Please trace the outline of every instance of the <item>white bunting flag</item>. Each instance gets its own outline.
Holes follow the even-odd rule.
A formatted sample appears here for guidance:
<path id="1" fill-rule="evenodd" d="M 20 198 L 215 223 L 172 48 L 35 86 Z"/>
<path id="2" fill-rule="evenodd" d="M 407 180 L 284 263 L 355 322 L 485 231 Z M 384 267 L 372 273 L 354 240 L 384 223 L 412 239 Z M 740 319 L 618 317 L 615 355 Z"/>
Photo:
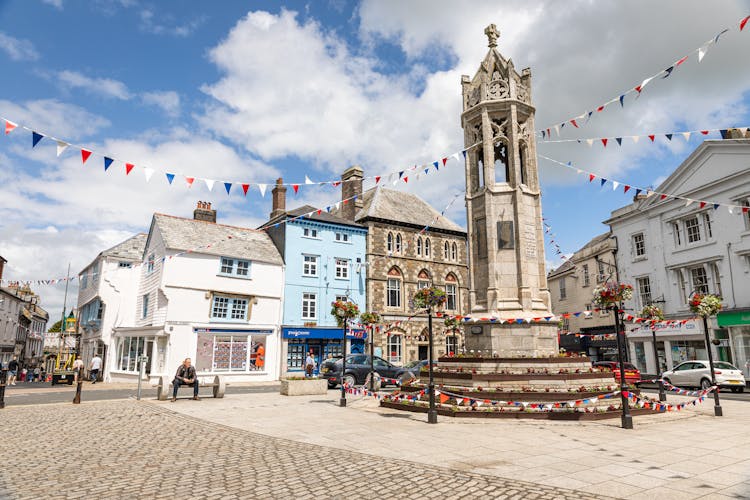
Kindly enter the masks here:
<path id="1" fill-rule="evenodd" d="M 207 179 L 203 179 L 209 191 L 212 191 L 213 187 L 215 183 L 215 180 Z"/>
<path id="2" fill-rule="evenodd" d="M 258 184 L 258 187 L 262 197 L 264 197 L 266 192 L 267 185 L 265 184 Z"/>
<path id="3" fill-rule="evenodd" d="M 144 175 L 147 183 L 148 182 L 149 182 L 154 172 L 155 171 L 151 168 L 146 167 L 146 168 L 142 169 L 144 170 Z"/>
<path id="4" fill-rule="evenodd" d="M 586 139 L 586 143 L 587 143 L 589 147 L 592 147 L 594 140 L 592 139 Z"/>
<path id="5" fill-rule="evenodd" d="M 706 44 L 698 49 L 698 61 L 701 62 L 705 55 L 707 51 L 708 47 L 709 44 Z"/>
<path id="6" fill-rule="evenodd" d="M 689 141 L 691 134 L 690 132 L 683 132 L 682 134 L 686 141 Z"/>
<path id="7" fill-rule="evenodd" d="M 685 207 L 687 207 L 691 205 L 691 204 L 695 201 L 691 199 L 687 199 L 686 202 Z"/>
<path id="8" fill-rule="evenodd" d="M 639 137 L 640 136 L 632 136 L 632 140 L 633 138 L 634 143 L 638 143 Z"/>
<path id="9" fill-rule="evenodd" d="M 59 157 L 69 146 L 69 144 L 63 141 L 59 140 L 57 142 L 56 140 L 57 148 L 57 156 Z"/>
<path id="10" fill-rule="evenodd" d="M 460 161 L 459 158 L 459 154 L 461 154 L 457 152 L 450 156 L 453 158 L 458 162 Z"/>
<path id="11" fill-rule="evenodd" d="M 560 136 L 559 127 L 559 125 L 555 125 L 554 128 L 558 137 Z"/>
<path id="12" fill-rule="evenodd" d="M 613 191 L 616 191 L 618 187 L 621 184 L 617 181 L 613 181 Z"/>
<path id="13" fill-rule="evenodd" d="M 307 185 L 314 184 L 314 183 L 306 174 L 305 176 L 305 184 Z"/>

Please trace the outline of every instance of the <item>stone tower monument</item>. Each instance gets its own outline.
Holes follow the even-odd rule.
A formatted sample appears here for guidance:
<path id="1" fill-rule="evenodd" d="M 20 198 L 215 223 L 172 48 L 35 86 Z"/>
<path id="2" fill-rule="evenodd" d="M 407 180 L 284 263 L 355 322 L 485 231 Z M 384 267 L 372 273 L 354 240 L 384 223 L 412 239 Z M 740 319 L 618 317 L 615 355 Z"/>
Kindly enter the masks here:
<path id="1" fill-rule="evenodd" d="M 467 350 L 493 351 L 502 357 L 532 357 L 556 355 L 558 351 L 557 324 L 538 320 L 552 316 L 546 278 L 540 195 L 534 129 L 534 109 L 531 99 L 531 71 L 527 68 L 518 73 L 510 59 L 506 60 L 496 49 L 499 33 L 494 24 L 485 29 L 489 44 L 489 50 L 474 77 L 462 76 L 463 111 L 461 119 L 467 151 L 465 164 L 467 221 L 470 262 L 470 314 L 481 321 L 466 323 L 465 342 Z M 511 323 L 498 320 L 515 319 Z"/>

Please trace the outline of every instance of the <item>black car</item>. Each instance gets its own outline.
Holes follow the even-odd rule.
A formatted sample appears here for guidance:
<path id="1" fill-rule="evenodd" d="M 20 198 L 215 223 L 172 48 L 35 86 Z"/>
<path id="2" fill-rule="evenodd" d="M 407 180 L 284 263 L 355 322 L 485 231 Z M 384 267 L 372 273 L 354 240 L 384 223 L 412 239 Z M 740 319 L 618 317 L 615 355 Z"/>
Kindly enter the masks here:
<path id="1" fill-rule="evenodd" d="M 362 354 L 351 354 L 346 359 L 346 371 L 344 375 L 345 382 L 350 385 L 362 385 L 370 371 L 370 356 Z M 327 360 L 322 363 L 320 370 L 320 377 L 327 380 L 329 388 L 333 388 L 341 383 L 342 358 L 332 360 Z M 374 371 L 382 377 L 390 379 L 400 379 L 403 374 L 409 371 L 406 368 L 394 365 L 387 361 L 377 356 L 374 359 Z M 382 385 L 393 384 L 393 382 L 389 380 Z"/>
<path id="2" fill-rule="evenodd" d="M 404 365 L 405 370 L 409 372 L 413 375 L 413 378 L 420 379 L 420 371 L 424 369 L 426 371 L 428 366 L 429 360 L 415 360 Z"/>

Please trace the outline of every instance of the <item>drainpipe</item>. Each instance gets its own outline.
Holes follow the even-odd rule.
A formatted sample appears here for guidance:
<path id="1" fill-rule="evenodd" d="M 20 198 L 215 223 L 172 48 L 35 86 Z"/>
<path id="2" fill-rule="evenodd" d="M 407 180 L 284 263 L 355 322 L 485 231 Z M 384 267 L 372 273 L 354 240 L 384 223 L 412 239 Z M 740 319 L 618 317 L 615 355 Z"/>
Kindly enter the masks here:
<path id="1" fill-rule="evenodd" d="M 733 273 L 732 269 L 731 256 L 731 247 L 732 243 L 728 241 L 727 246 L 727 253 L 729 269 L 730 288 L 732 295 L 732 308 L 736 308 L 736 300 L 734 288 Z M 717 268 L 718 271 L 718 265 Z"/>

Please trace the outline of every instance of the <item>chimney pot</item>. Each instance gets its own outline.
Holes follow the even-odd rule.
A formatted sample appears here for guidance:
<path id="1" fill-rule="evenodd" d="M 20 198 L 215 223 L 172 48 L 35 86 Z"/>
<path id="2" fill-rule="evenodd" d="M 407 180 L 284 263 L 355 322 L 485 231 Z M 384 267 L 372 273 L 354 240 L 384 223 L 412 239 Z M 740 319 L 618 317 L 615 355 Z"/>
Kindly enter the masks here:
<path id="1" fill-rule="evenodd" d="M 341 216 L 349 220 L 354 221 L 357 213 L 363 206 L 362 194 L 363 184 L 363 170 L 360 166 L 356 165 L 345 170 L 341 176 L 342 196 L 342 201 L 349 200 L 348 202 L 342 203 Z M 356 200 L 352 199 L 356 196 Z"/>
<path id="2" fill-rule="evenodd" d="M 283 178 L 280 177 L 276 180 L 276 184 L 272 190 L 272 211 L 269 218 L 273 219 L 286 213 L 286 194 L 287 188 L 283 184 Z"/>
<path id="3" fill-rule="evenodd" d="M 203 201 L 197 201 L 197 207 L 194 211 L 194 220 L 199 220 L 209 222 L 216 223 L 216 210 L 211 210 L 211 204 Z"/>

